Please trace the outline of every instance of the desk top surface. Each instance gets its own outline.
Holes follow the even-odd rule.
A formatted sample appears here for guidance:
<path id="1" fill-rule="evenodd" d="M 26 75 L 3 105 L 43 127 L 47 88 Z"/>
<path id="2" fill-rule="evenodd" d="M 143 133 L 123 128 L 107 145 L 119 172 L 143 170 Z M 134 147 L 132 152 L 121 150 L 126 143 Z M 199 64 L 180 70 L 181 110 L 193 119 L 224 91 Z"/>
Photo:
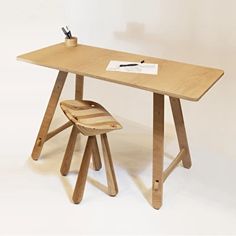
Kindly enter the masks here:
<path id="1" fill-rule="evenodd" d="M 221 78 L 224 73 L 222 70 L 183 63 L 145 56 L 89 46 L 80 44 L 76 47 L 68 47 L 63 43 L 54 45 L 22 55 L 18 56 L 17 59 L 34 64 L 56 69 L 63 71 L 96 78 L 145 90 L 178 98 L 194 101 L 198 101 L 214 84 L 217 80 Z M 110 60 L 127 61 L 138 61 L 145 60 L 146 63 L 154 63 L 159 65 L 158 75 L 138 74 L 130 73 L 105 71 Z"/>

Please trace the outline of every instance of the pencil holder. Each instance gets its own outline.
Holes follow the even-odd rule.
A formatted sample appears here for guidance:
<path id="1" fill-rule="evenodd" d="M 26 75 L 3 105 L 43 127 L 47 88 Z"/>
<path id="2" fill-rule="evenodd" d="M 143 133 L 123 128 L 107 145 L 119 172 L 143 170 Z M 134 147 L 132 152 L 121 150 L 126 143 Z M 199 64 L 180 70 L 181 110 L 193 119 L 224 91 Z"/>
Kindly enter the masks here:
<path id="1" fill-rule="evenodd" d="M 73 47 L 77 46 L 77 37 L 73 37 L 71 38 L 65 38 L 65 45 L 68 47 Z"/>

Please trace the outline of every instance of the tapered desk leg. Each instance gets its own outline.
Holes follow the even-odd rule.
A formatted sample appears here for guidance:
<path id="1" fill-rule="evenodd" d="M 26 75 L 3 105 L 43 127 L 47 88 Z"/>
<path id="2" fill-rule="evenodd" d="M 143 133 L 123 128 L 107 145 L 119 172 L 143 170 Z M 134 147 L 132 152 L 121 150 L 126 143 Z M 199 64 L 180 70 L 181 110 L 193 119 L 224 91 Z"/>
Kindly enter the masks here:
<path id="1" fill-rule="evenodd" d="M 38 160 L 48 133 L 49 128 L 57 105 L 62 90 L 67 76 L 67 72 L 65 72 L 59 71 L 53 90 L 44 116 L 41 125 L 35 144 L 31 155 L 34 160 Z"/>
<path id="2" fill-rule="evenodd" d="M 164 95 L 156 94 L 154 92 L 153 97 L 153 174 L 152 195 L 152 206 L 157 209 L 161 208 L 162 203 L 163 191 L 163 170 L 164 148 Z"/>
<path id="3" fill-rule="evenodd" d="M 190 153 L 188 145 L 187 137 L 185 128 L 183 116 L 181 106 L 180 99 L 170 97 L 170 102 L 172 110 L 175 126 L 180 150 L 184 149 L 185 150 L 185 154 L 182 159 L 183 165 L 186 168 L 190 168 L 192 164 L 191 161 Z"/>
<path id="4" fill-rule="evenodd" d="M 76 75 L 75 86 L 75 99 L 77 100 L 81 100 L 83 99 L 83 95 L 84 81 L 84 77 L 80 75 Z"/>

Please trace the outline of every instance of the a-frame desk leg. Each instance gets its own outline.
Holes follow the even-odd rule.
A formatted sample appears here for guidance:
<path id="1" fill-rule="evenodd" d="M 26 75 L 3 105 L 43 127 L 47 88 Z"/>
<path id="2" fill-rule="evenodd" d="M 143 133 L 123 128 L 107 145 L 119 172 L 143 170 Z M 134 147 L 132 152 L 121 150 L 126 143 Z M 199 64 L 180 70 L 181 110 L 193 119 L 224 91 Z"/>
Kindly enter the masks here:
<path id="1" fill-rule="evenodd" d="M 49 128 L 58 102 L 60 96 L 68 73 L 66 72 L 59 71 L 53 90 L 44 116 L 41 125 L 35 144 L 31 155 L 34 160 L 38 160 L 39 157 L 43 147 L 44 143 L 46 140 Z"/>
<path id="2" fill-rule="evenodd" d="M 163 184 L 168 177 L 182 160 L 184 168 L 191 168 L 191 159 L 190 154 L 184 122 L 181 106 L 180 99 L 170 97 L 170 101 L 177 135 L 179 146 L 180 151 L 176 157 L 168 167 L 163 171 L 164 149 L 164 95 L 154 94 L 153 95 L 153 174 L 152 197 L 152 204 L 154 208 L 158 209 L 162 206 L 163 190 Z"/>
<path id="3" fill-rule="evenodd" d="M 78 75 L 76 75 L 75 86 L 75 99 L 77 100 L 81 100 L 83 99 L 83 95 L 84 81 L 84 76 Z"/>
<path id="4" fill-rule="evenodd" d="M 191 166 L 192 165 L 191 160 L 190 153 L 188 145 L 187 137 L 184 122 L 184 120 L 181 107 L 180 99 L 176 98 L 170 97 L 170 102 L 172 110 L 175 126 L 178 140 L 179 144 L 180 151 L 185 149 L 185 153 L 182 158 L 183 165 L 184 167 L 189 169 Z"/>
<path id="5" fill-rule="evenodd" d="M 162 95 L 154 93 L 153 96 L 153 167 L 152 200 L 152 206 L 157 209 L 161 208 L 162 203 L 163 191 L 163 170 L 164 148 L 164 95 Z"/>

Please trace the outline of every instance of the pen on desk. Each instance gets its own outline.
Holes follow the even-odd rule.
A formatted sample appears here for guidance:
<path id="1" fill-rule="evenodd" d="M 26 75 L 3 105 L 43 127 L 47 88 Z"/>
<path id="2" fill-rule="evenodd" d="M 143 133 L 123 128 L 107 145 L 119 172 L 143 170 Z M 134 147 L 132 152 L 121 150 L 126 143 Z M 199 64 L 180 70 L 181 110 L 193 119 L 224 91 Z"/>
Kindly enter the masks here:
<path id="1" fill-rule="evenodd" d="M 123 67 L 137 66 L 141 63 L 142 65 L 144 62 L 144 60 L 143 60 L 139 63 L 135 63 L 125 64 L 121 64 L 118 66 Z"/>

